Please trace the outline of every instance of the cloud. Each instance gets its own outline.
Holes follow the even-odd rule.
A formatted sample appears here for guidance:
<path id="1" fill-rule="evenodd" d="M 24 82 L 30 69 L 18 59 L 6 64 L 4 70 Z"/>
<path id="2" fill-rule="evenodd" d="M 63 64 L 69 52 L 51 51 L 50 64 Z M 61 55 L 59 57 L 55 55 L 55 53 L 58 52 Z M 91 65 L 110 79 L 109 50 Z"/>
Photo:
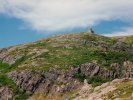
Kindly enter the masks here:
<path id="1" fill-rule="evenodd" d="M 85 27 L 92 26 L 102 21 L 107 20 L 118 20 L 130 22 L 133 21 L 133 11 L 133 0 L 0 0 L 0 14 L 3 14 L 20 19 L 24 21 L 28 27 L 29 27 L 38 31 L 54 31 L 69 30 L 78 27 Z"/>
<path id="2" fill-rule="evenodd" d="M 128 36 L 133 35 L 133 26 L 131 27 L 124 27 L 121 31 L 117 31 L 112 33 L 107 34 L 103 34 L 103 35 L 108 37 L 121 36 Z"/>

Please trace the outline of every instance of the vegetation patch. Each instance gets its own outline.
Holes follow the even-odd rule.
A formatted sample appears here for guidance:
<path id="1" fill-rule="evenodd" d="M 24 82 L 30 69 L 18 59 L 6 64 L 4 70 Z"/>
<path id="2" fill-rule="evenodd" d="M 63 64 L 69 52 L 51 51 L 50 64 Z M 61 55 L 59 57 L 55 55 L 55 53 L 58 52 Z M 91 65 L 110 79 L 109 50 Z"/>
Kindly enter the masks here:
<path id="1" fill-rule="evenodd" d="M 98 76 L 93 76 L 91 77 L 83 75 L 85 74 L 79 73 L 77 73 L 74 75 L 75 77 L 76 78 L 82 82 L 84 82 L 85 78 L 90 85 L 91 83 L 93 87 L 95 87 L 101 85 L 101 84 L 111 80 L 107 79 L 106 79 L 102 77 Z"/>
<path id="2" fill-rule="evenodd" d="M 1 74 L 0 77 L 0 83 L 2 86 L 6 86 L 12 90 L 15 95 L 14 99 L 15 97 L 15 100 L 26 100 L 31 94 L 32 93 L 27 93 L 23 90 L 18 87 L 14 82 L 5 75 L 3 74 Z"/>
<path id="3" fill-rule="evenodd" d="M 5 73 L 9 71 L 10 71 L 10 67 L 9 64 L 3 63 L 1 60 L 0 63 L 0 73 Z"/>

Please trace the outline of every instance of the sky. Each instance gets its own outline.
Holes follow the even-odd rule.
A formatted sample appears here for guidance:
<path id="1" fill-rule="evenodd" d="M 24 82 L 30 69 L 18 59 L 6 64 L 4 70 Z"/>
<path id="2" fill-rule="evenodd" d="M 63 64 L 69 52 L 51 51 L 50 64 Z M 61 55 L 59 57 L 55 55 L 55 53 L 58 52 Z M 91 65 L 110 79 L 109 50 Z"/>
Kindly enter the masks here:
<path id="1" fill-rule="evenodd" d="M 92 27 L 98 35 L 99 34 L 106 36 L 122 36 L 133 35 L 133 0 L 0 0 L 0 48 L 2 48 L 15 45 L 28 43 L 30 42 L 37 41 L 37 40 L 58 34 L 82 32 L 84 32 L 88 31 L 88 27 Z"/>

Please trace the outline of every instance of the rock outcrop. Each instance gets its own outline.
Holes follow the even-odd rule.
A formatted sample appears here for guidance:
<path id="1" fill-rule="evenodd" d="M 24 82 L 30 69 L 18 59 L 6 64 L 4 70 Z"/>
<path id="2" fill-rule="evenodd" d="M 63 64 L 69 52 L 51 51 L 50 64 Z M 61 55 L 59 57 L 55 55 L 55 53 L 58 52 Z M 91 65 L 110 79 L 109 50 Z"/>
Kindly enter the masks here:
<path id="1" fill-rule="evenodd" d="M 112 64 L 112 68 L 113 67 L 115 71 L 110 71 L 107 69 L 102 67 L 95 63 L 84 63 L 86 64 L 81 64 L 79 67 L 80 73 L 84 74 L 86 76 L 93 77 L 94 76 L 98 76 L 102 77 L 106 79 L 111 79 L 118 78 L 122 77 L 119 75 L 122 73 L 119 72 L 120 66 L 117 64 Z"/>
<path id="2" fill-rule="evenodd" d="M 115 71 L 110 71 L 107 69 L 101 67 L 95 63 L 89 63 L 81 64 L 80 66 L 73 68 L 69 71 L 69 73 L 64 72 L 59 70 L 55 68 L 45 72 L 40 72 L 24 71 L 18 72 L 20 71 L 14 71 L 9 73 L 8 76 L 11 79 L 21 88 L 27 91 L 29 91 L 33 93 L 36 92 L 41 92 L 45 94 L 47 94 L 52 91 L 53 92 L 59 92 L 61 93 L 73 90 L 78 88 L 81 84 L 76 78 L 75 80 L 75 73 L 80 73 L 88 77 L 99 76 L 106 79 L 125 78 L 123 77 L 129 78 L 133 78 L 132 73 L 132 68 L 133 63 L 128 61 L 126 62 L 124 62 L 124 64 L 122 68 L 126 68 L 127 69 L 122 72 L 120 70 L 120 65 L 115 63 L 111 65 L 112 69 L 113 67 Z"/>
<path id="3" fill-rule="evenodd" d="M 128 78 L 133 78 L 133 62 L 129 61 L 126 61 L 126 63 L 125 61 L 123 65 L 125 69 L 124 72 L 125 70 L 125 77 Z"/>
<path id="4" fill-rule="evenodd" d="M 14 64 L 17 60 L 21 59 L 24 55 L 24 53 L 16 52 L 18 53 L 14 54 L 13 55 L 14 51 L 13 52 L 14 48 L 9 48 L 11 49 L 2 49 L 0 52 L 0 60 L 4 62 L 5 63 L 9 64 L 10 65 Z"/>
<path id="5" fill-rule="evenodd" d="M 14 94 L 8 87 L 0 86 L 0 100 L 12 100 L 14 96 Z"/>
<path id="6" fill-rule="evenodd" d="M 43 80 L 42 77 L 41 77 L 37 74 L 33 74 L 33 73 L 29 71 L 25 71 L 19 72 L 15 71 L 11 73 L 9 73 L 9 78 L 10 78 L 21 88 L 22 88 L 27 91 L 33 92 L 37 89 L 35 88 L 38 88 L 38 86 L 42 81 Z"/>
<path id="7" fill-rule="evenodd" d="M 116 43 L 113 48 L 116 50 L 123 51 L 127 50 L 128 47 L 127 46 L 124 42 L 120 42 L 120 41 Z"/>
<path id="8" fill-rule="evenodd" d="M 70 91 L 78 88 L 81 84 L 78 80 L 73 78 L 74 77 L 73 75 L 69 73 L 65 73 L 56 71 L 52 70 L 54 71 L 42 72 L 41 73 L 41 74 L 30 72 L 32 71 L 28 71 L 16 72 L 18 71 L 10 72 L 8 75 L 8 77 L 14 81 L 19 87 L 25 90 L 33 93 L 36 92 L 47 94 L 50 92 L 57 92 L 61 93 Z"/>

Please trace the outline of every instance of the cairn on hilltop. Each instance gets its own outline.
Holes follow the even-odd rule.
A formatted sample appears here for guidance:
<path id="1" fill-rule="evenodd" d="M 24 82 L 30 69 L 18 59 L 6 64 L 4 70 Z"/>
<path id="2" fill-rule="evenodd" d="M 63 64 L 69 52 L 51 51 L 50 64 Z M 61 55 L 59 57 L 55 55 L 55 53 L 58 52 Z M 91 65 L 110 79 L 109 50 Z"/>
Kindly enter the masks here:
<path id="1" fill-rule="evenodd" d="M 95 34 L 95 31 L 91 28 L 89 28 L 89 33 L 91 34 Z"/>

